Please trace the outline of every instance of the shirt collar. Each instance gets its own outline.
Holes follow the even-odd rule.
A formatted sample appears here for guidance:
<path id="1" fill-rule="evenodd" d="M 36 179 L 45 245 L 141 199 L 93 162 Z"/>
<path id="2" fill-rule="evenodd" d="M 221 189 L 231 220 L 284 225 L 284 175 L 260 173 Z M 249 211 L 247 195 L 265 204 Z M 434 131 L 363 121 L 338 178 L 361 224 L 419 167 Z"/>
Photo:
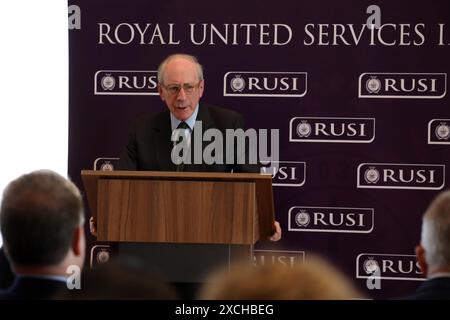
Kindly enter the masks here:
<path id="1" fill-rule="evenodd" d="M 199 105 L 197 105 L 193 113 L 188 119 L 184 121 L 189 127 L 191 130 L 192 131 L 194 127 L 198 113 Z M 182 121 L 178 120 L 172 113 L 170 113 L 171 125 L 172 131 L 175 130 Z"/>

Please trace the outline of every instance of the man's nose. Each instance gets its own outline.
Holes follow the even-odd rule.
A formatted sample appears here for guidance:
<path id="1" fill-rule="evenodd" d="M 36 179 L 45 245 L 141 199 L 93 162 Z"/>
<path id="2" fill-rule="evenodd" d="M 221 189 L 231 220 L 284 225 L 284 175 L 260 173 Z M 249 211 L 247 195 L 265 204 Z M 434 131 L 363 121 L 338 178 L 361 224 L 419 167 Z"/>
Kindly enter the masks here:
<path id="1" fill-rule="evenodd" d="M 179 93 L 178 91 L 177 99 L 180 100 L 185 100 L 186 98 L 186 93 L 183 87 L 181 87 Z"/>

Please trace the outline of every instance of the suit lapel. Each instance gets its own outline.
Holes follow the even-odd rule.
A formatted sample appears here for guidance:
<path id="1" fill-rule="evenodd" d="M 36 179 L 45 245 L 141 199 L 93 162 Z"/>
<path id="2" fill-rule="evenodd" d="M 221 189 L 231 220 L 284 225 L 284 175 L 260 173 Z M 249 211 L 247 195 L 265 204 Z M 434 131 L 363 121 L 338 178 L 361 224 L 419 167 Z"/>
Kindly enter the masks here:
<path id="1" fill-rule="evenodd" d="M 185 167 L 185 171 L 207 171 L 207 166 L 203 163 L 199 165 L 194 164 L 194 152 L 196 144 L 200 143 L 202 152 L 202 156 L 205 145 L 203 141 L 203 133 L 210 128 L 214 128 L 215 124 L 214 120 L 212 118 L 208 108 L 205 104 L 200 104 L 197 116 L 196 121 L 202 121 L 202 131 L 198 138 L 201 138 L 197 142 L 195 131 L 199 129 L 198 127 L 194 127 L 191 137 L 191 163 Z"/>
<path id="2" fill-rule="evenodd" d="M 204 131 L 210 128 L 214 127 L 215 123 L 211 116 L 211 115 L 208 108 L 205 104 L 200 104 L 198 113 L 196 121 L 202 121 L 202 123 L 203 131 Z"/>
<path id="3" fill-rule="evenodd" d="M 155 131 L 155 137 L 156 155 L 158 164 L 160 171 L 175 171 L 176 167 L 171 160 L 171 151 L 173 146 L 173 142 L 171 141 L 172 129 L 171 130 L 170 114 L 168 110 L 164 111 L 166 112 L 161 113 L 156 122 Z"/>

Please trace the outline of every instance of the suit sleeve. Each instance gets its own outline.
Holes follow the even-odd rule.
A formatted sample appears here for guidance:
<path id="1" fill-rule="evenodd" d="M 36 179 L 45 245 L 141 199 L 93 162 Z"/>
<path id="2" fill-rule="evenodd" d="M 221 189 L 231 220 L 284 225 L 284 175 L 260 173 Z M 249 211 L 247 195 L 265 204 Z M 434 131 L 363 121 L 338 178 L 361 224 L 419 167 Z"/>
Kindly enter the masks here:
<path id="1" fill-rule="evenodd" d="M 122 152 L 117 166 L 117 170 L 138 170 L 138 159 L 136 137 L 136 129 L 134 126 L 130 132 L 127 144 Z"/>

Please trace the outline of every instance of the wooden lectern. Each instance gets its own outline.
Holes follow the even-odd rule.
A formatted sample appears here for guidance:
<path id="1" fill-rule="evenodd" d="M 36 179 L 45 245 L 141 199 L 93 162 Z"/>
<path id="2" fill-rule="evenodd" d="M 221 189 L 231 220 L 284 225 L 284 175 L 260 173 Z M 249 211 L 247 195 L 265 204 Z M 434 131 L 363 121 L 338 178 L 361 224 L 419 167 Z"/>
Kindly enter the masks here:
<path id="1" fill-rule="evenodd" d="M 263 174 L 228 173 L 161 172 L 139 171 L 95 171 L 83 170 L 81 173 L 91 213 L 96 221 L 99 241 L 118 242 L 123 252 L 147 256 L 151 261 L 165 271 L 169 280 L 174 281 L 200 282 L 203 276 L 211 267 L 243 258 L 253 259 L 253 245 L 260 239 L 265 239 L 274 233 L 274 211 L 271 176 Z"/>

